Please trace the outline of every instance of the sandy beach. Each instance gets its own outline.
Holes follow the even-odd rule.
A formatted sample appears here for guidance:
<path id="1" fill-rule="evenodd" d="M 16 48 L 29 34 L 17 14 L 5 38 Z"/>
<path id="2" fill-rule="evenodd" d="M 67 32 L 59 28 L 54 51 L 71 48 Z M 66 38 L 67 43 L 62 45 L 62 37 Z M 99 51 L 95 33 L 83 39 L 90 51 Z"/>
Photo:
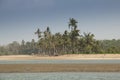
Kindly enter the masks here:
<path id="1" fill-rule="evenodd" d="M 54 56 L 45 56 L 31 55 L 9 55 L 5 56 L 7 55 L 3 56 L 0 56 L 0 60 L 37 60 L 44 59 L 57 60 L 75 60 L 88 59 L 120 59 L 120 54 L 70 54 L 68 55 Z"/>
<path id="2" fill-rule="evenodd" d="M 0 73 L 10 73 L 19 72 L 21 73 L 28 72 L 32 73 L 30 72 L 120 72 L 120 64 L 103 64 L 105 63 L 101 64 L 88 64 L 90 63 L 84 64 L 73 64 L 71 63 L 67 64 L 61 63 L 63 64 L 51 64 L 47 63 L 49 64 L 39 63 L 41 64 L 0 64 Z M 14 55 L 4 56 L 0 56 L 0 60 L 2 61 L 3 60 L 80 60 L 85 59 L 83 60 L 92 59 L 96 59 L 94 60 L 99 59 L 120 59 L 120 54 L 78 54 L 74 55 L 76 54 L 72 54 L 70 55 L 54 56 L 45 56 L 29 55 Z"/>

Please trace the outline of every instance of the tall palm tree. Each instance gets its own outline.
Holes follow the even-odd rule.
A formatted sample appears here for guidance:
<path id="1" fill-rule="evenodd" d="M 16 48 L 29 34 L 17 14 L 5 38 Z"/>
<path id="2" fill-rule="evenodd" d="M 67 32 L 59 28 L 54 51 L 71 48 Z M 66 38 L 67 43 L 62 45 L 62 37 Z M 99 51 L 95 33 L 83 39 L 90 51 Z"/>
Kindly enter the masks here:
<path id="1" fill-rule="evenodd" d="M 42 33 L 39 28 L 38 28 L 36 32 L 34 33 L 38 35 L 38 38 L 41 38 L 42 36 L 41 37 Z"/>
<path id="2" fill-rule="evenodd" d="M 68 24 L 69 28 L 71 28 L 70 36 L 71 40 L 71 42 L 72 44 L 71 43 L 72 53 L 74 53 L 75 43 L 76 40 L 79 35 L 79 30 L 77 30 L 77 23 L 78 23 L 74 18 L 70 18 L 69 21 L 69 26 Z"/>
<path id="3" fill-rule="evenodd" d="M 40 50 L 42 49 L 41 45 L 42 33 L 39 28 L 38 28 L 36 32 L 34 33 L 37 34 L 39 40 L 38 41 L 38 45 L 37 43 L 38 47 L 37 45 L 38 49 L 41 49 L 37 52 L 40 53 L 41 51 Z"/>
<path id="4" fill-rule="evenodd" d="M 50 28 L 48 26 L 47 28 L 44 32 L 44 37 L 48 39 L 52 36 L 51 35 Z"/>
<path id="5" fill-rule="evenodd" d="M 49 55 L 51 55 L 51 49 L 52 41 L 51 43 L 52 38 L 51 35 L 52 37 L 50 30 L 50 28 L 48 26 L 47 28 L 44 32 L 44 36 L 46 43 L 46 50 L 47 50 Z"/>
<path id="6" fill-rule="evenodd" d="M 70 29 L 71 27 L 71 30 L 73 30 L 77 29 L 77 23 L 78 23 L 74 18 L 70 18 L 69 21 L 69 25 L 68 25 Z"/>

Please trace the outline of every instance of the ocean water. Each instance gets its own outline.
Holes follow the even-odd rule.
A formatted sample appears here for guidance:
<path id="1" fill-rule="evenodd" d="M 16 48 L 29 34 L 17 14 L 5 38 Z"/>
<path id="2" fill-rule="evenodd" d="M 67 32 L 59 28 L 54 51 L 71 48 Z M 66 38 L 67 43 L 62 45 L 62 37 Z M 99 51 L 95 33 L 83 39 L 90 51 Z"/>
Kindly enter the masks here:
<path id="1" fill-rule="evenodd" d="M 58 73 L 52 72 L 54 73 L 0 73 L 0 80 L 120 80 L 120 73 L 114 72 L 109 73 L 107 72 L 77 72 L 79 73 L 71 72 L 62 72 Z"/>
<path id="2" fill-rule="evenodd" d="M 74 64 L 78 63 L 76 64 L 80 63 L 84 63 L 95 64 L 107 63 L 105 64 L 120 64 L 120 60 L 108 60 L 102 59 L 98 60 L 99 59 L 95 60 L 0 60 L 0 64 L 27 64 L 25 63 L 30 64 L 35 64 L 46 63 L 49 64 L 47 63 L 53 64 L 69 63 L 67 64 L 71 63 Z"/>

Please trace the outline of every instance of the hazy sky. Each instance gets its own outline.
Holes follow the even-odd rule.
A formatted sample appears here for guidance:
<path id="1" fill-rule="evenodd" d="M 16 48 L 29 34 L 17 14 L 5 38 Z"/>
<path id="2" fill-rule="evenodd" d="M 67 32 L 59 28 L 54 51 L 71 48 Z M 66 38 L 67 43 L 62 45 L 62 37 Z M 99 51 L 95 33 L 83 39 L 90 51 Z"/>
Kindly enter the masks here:
<path id="1" fill-rule="evenodd" d="M 51 30 L 54 34 L 56 32 L 60 32 L 62 33 L 66 28 L 68 31 L 68 26 L 69 18 L 74 18 L 79 22 L 78 27 L 81 31 L 81 33 L 86 32 L 90 32 L 94 34 L 96 39 L 111 39 L 115 38 L 116 39 L 120 39 L 120 0 L 0 0 L 0 45 L 7 44 L 13 41 L 19 41 L 19 42 L 23 39 L 26 41 L 31 41 L 31 39 L 36 39 L 37 41 L 37 37 L 34 33 L 39 27 L 41 30 L 45 30 L 47 26 L 50 26 Z"/>

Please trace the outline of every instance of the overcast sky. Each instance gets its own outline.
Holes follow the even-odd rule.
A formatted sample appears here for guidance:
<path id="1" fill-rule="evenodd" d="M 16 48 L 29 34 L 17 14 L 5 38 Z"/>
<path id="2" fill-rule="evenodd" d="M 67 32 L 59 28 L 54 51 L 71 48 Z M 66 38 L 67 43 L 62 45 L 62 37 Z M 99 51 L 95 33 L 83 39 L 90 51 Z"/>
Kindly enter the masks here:
<path id="1" fill-rule="evenodd" d="M 69 18 L 74 18 L 79 22 L 78 25 L 79 30 L 80 28 L 81 34 L 84 32 L 90 32 L 94 34 L 96 39 L 111 39 L 115 38 L 116 39 L 120 39 L 120 0 L 0 0 L 0 45 L 7 44 L 13 41 L 19 41 L 19 42 L 23 39 L 26 41 L 31 41 L 31 39 L 33 39 L 37 40 L 37 36 L 33 33 L 38 29 L 36 28 L 40 28 L 41 30 L 45 30 L 48 25 L 53 33 L 58 32 L 59 32 L 63 33 L 65 29 L 69 30 L 68 27 Z"/>

